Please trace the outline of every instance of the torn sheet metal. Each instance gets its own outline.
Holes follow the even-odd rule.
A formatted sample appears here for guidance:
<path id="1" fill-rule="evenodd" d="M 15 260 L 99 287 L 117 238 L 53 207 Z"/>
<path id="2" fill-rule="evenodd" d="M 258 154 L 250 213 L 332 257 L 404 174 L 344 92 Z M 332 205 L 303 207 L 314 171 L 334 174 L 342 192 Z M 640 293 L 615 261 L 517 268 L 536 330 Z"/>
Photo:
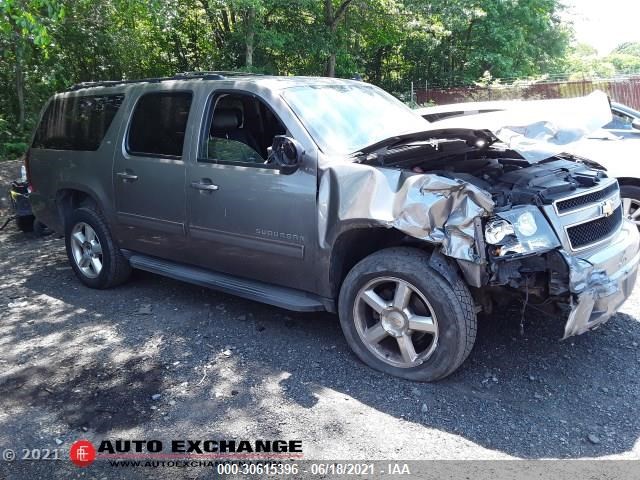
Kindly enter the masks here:
<path id="1" fill-rule="evenodd" d="M 434 127 L 442 128 L 447 127 L 488 129 L 501 141 L 528 161 L 534 163 L 567 151 L 568 146 L 598 131 L 612 119 L 610 106 L 607 95 L 601 91 L 596 91 L 587 96 L 578 98 L 524 102 L 517 102 L 509 111 L 504 111 L 458 117 L 434 123 Z"/>
<path id="2" fill-rule="evenodd" d="M 619 241 L 609 247 L 608 258 L 597 261 L 602 252 L 596 253 L 593 257 L 585 258 L 570 255 L 564 251 L 560 251 L 569 267 L 570 276 L 569 289 L 574 295 L 571 311 L 565 326 L 564 338 L 581 334 L 608 320 L 620 307 L 631 294 L 635 284 L 640 254 L 638 243 L 640 238 L 637 229 L 633 224 L 623 225 L 623 232 Z"/>
<path id="3" fill-rule="evenodd" d="M 474 218 L 492 213 L 494 206 L 490 194 L 466 182 L 430 174 L 415 174 L 406 171 L 373 167 L 368 165 L 344 163 L 328 167 L 322 174 L 319 190 L 319 226 L 320 244 L 324 249 L 329 247 L 341 231 L 335 231 L 336 226 L 349 229 L 349 225 L 368 226 L 381 225 L 390 228 L 395 228 L 415 238 L 441 245 L 443 254 L 450 257 L 475 262 L 480 261 L 476 246 Z"/>

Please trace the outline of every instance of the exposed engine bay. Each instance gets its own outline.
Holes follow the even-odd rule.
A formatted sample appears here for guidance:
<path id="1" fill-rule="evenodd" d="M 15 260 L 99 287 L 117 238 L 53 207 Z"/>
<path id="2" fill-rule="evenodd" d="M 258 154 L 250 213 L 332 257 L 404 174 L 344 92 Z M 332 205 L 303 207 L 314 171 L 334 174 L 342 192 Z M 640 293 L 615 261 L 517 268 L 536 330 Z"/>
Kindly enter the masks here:
<path id="1" fill-rule="evenodd" d="M 524 159 L 499 157 L 499 152 L 484 152 L 474 159 L 467 155 L 462 159 L 447 159 L 435 165 L 427 162 L 415 166 L 413 171 L 419 171 L 433 173 L 450 178 L 456 178 L 470 183 L 490 193 L 496 205 L 495 212 L 518 205 L 535 205 L 540 206 L 583 189 L 588 189 L 598 185 L 606 175 L 601 171 L 589 168 L 583 164 L 568 159 L 554 158 L 532 165 Z M 496 158 L 491 158 L 487 153 L 494 153 Z"/>
<path id="2" fill-rule="evenodd" d="M 387 149 L 383 156 L 385 166 L 399 166 L 415 174 L 431 174 L 468 183 L 490 194 L 494 204 L 492 215 L 480 220 L 484 237 L 477 246 L 480 261 L 473 265 L 463 261 L 458 261 L 468 283 L 477 288 L 476 301 L 489 313 L 494 307 L 495 299 L 503 298 L 506 292 L 521 293 L 524 303 L 550 312 L 566 314 L 572 309 L 571 271 L 566 259 L 571 253 L 571 239 L 562 238 L 571 232 L 558 223 L 557 206 L 568 203 L 568 213 L 587 207 L 594 202 L 608 201 L 618 195 L 617 182 L 607 177 L 604 171 L 594 168 L 591 162 L 566 156 L 556 156 L 534 163 L 525 160 L 518 153 L 502 148 L 500 144 L 470 144 L 469 139 L 450 139 L 427 142 Z M 611 210 L 612 217 L 607 228 L 613 232 L 622 225 L 622 216 Z M 574 199 L 575 207 L 562 199 Z M 600 240 L 594 237 L 593 242 L 587 239 L 587 246 Z M 422 158 L 417 158 L 420 151 Z"/>
<path id="3" fill-rule="evenodd" d="M 551 218 L 550 211 L 557 212 L 557 205 L 563 205 L 563 199 L 575 199 L 575 208 L 567 200 L 569 212 L 587 206 L 586 200 L 593 202 L 607 201 L 618 194 L 617 182 L 608 178 L 604 172 L 573 158 L 557 156 L 532 164 L 516 153 L 490 147 L 465 152 L 461 154 L 414 162 L 402 162 L 412 173 L 427 173 L 467 182 L 491 194 L 494 204 L 493 216 L 481 220 L 485 239 L 477 248 L 484 261 L 474 267 L 459 261 L 467 276 L 467 281 L 478 288 L 475 299 L 488 313 L 493 309 L 496 299 L 505 298 L 505 293 L 521 293 L 525 305 L 541 308 L 548 312 L 566 314 L 571 310 L 573 304 L 570 267 L 565 258 L 568 254 L 561 249 L 567 245 L 562 237 L 569 231 L 557 227 L 557 217 Z M 619 215 L 611 218 L 610 231 L 617 230 L 623 221 Z M 580 199 L 584 193 L 586 199 L 583 204 Z"/>

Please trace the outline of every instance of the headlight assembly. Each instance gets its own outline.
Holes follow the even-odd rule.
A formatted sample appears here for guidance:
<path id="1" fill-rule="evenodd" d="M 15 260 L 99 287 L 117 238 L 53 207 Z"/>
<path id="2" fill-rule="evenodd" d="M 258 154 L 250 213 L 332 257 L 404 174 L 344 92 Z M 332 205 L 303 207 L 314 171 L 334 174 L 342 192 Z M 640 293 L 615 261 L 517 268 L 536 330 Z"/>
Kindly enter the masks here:
<path id="1" fill-rule="evenodd" d="M 487 243 L 492 244 L 499 244 L 503 241 L 506 236 L 515 234 L 514 226 L 507 221 L 502 219 L 496 219 L 487 223 L 485 230 L 485 239 Z"/>
<path id="2" fill-rule="evenodd" d="M 559 247 L 560 243 L 544 216 L 536 207 L 528 206 L 522 206 L 500 213 L 489 219 L 485 225 L 485 241 L 490 244 L 489 251 L 493 256 L 501 257 L 539 252 Z"/>
<path id="3" fill-rule="evenodd" d="M 531 212 L 525 212 L 520 214 L 516 222 L 516 229 L 523 235 L 528 237 L 534 235 L 537 231 L 537 224 L 533 215 Z"/>

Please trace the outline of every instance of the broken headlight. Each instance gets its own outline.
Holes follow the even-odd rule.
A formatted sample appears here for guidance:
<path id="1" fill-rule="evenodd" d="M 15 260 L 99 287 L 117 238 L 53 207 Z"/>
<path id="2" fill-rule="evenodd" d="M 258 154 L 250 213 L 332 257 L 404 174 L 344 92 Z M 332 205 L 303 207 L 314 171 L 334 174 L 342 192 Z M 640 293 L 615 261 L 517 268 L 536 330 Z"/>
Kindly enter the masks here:
<path id="1" fill-rule="evenodd" d="M 549 250 L 560 246 L 558 239 L 543 215 L 537 207 L 527 206 L 521 206 L 498 214 L 488 220 L 485 226 L 485 240 L 489 245 L 489 251 L 493 256 L 500 257 L 522 254 L 534 253 Z"/>

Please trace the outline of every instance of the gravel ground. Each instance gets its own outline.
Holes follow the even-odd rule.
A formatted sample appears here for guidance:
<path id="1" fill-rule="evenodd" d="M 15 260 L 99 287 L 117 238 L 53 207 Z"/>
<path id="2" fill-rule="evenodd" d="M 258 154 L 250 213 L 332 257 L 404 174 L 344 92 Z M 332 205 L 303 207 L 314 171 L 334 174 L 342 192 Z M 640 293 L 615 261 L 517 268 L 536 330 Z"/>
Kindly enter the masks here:
<path id="1" fill-rule="evenodd" d="M 521 336 L 517 310 L 481 321 L 477 343 L 469 359 L 457 373 L 436 384 L 415 384 L 372 371 L 355 358 L 343 339 L 336 316 L 293 313 L 142 272 L 135 272 L 130 282 L 113 290 L 95 292 L 77 282 L 65 256 L 63 240 L 52 236 L 43 239 L 20 233 L 12 224 L 0 234 L 0 448 L 57 448 L 65 452 L 76 439 L 129 438 L 189 439 L 212 438 L 278 438 L 302 440 L 306 459 L 373 459 L 640 458 L 638 399 L 640 392 L 640 293 L 639 289 L 612 320 L 601 329 L 560 343 L 561 322 L 531 313 L 527 317 Z M 35 462 L 41 478 L 79 474 L 68 462 Z M 17 162 L 0 162 L 0 185 L 5 185 L 17 169 Z M 0 474 L 25 476 L 26 464 L 0 464 Z"/>

